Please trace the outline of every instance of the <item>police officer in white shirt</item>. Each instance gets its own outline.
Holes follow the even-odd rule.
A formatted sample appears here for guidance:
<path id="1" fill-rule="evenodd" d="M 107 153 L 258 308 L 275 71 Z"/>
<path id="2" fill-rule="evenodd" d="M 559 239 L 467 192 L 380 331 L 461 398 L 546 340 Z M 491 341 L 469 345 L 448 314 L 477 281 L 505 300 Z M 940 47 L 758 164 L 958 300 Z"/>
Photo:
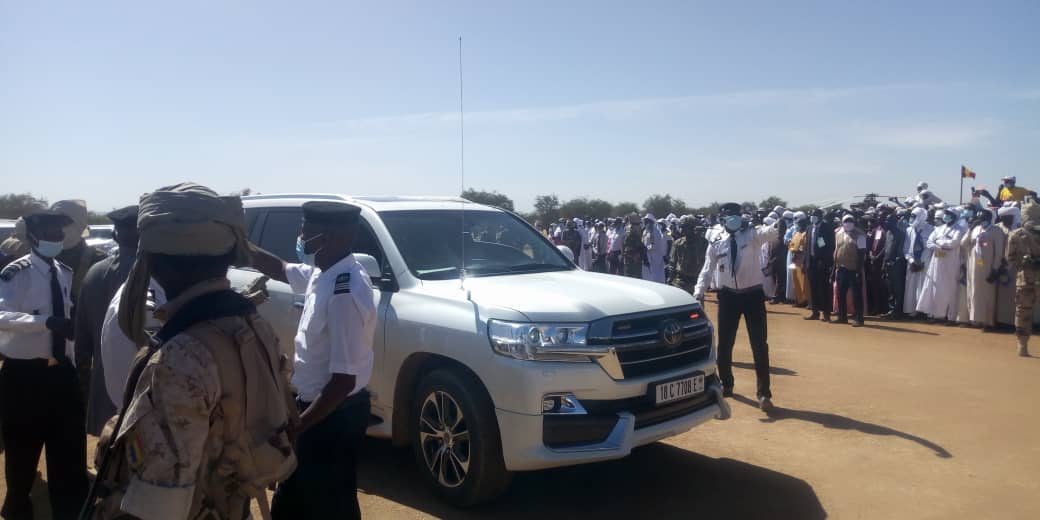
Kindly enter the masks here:
<path id="1" fill-rule="evenodd" d="M 53 258 L 62 251 L 64 235 L 63 227 L 71 223 L 69 217 L 48 211 L 38 211 L 25 218 L 31 252 L 10 264 L 0 272 L 0 352 L 5 360 L 0 371 L 0 391 L 3 437 L 6 448 L 5 473 L 7 492 L 0 514 L 7 519 L 34 518 L 30 495 L 42 449 L 46 446 L 48 485 L 54 518 L 76 518 L 87 492 L 85 413 L 74 365 L 72 306 L 70 294 L 73 271 Z"/>
<path id="2" fill-rule="evenodd" d="M 272 514 L 275 519 L 342 519 L 361 518 L 356 495 L 356 468 L 357 450 L 367 428 L 370 412 L 369 393 L 365 390 L 373 368 L 373 343 L 376 319 L 374 295 L 369 276 L 351 254 L 360 221 L 360 207 L 340 202 L 313 201 L 303 204 L 303 225 L 297 243 L 300 264 L 287 264 L 273 255 L 254 246 L 253 266 L 272 279 L 288 283 L 295 294 L 305 294 L 304 307 L 295 342 L 294 376 L 292 381 L 298 392 L 301 420 L 296 448 L 299 462 L 296 472 L 280 486 L 273 499 Z"/>
<path id="3" fill-rule="evenodd" d="M 763 245 L 776 240 L 779 231 L 776 226 L 750 227 L 742 218 L 740 204 L 728 203 L 720 207 L 723 230 L 710 242 L 706 252 L 706 259 L 693 294 L 697 300 L 702 301 L 704 293 L 713 277 L 718 285 L 718 315 L 716 325 L 718 333 L 718 368 L 726 397 L 733 395 L 732 353 L 741 315 L 745 318 L 753 355 L 757 380 L 757 396 L 760 409 L 768 413 L 773 408 L 770 384 L 765 297 L 763 288 L 764 276 L 759 264 L 759 256 Z"/>

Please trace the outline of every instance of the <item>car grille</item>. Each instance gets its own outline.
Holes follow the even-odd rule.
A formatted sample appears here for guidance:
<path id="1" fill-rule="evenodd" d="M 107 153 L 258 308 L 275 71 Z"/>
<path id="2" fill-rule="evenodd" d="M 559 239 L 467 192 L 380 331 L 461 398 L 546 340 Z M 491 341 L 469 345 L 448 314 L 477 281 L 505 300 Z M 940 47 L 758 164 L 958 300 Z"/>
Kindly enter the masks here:
<path id="1" fill-rule="evenodd" d="M 609 338 L 594 339 L 589 342 L 613 347 L 623 378 L 629 378 L 648 376 L 699 363 L 711 358 L 712 332 L 707 319 L 703 315 L 691 319 L 691 312 L 697 309 L 684 309 L 680 311 L 671 311 L 627 318 L 618 318 L 613 322 Z M 675 320 L 683 330 L 682 341 L 676 345 L 669 345 L 664 342 L 661 330 L 667 320 Z"/>

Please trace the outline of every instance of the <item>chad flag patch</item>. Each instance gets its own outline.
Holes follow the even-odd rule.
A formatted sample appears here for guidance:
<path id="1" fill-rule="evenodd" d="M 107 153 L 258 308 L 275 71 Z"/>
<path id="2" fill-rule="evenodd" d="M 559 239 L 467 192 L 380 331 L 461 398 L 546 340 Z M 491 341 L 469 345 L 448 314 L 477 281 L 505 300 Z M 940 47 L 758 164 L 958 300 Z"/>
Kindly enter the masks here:
<path id="1" fill-rule="evenodd" d="M 337 276 L 334 286 L 334 294 L 339 294 L 350 293 L 350 281 L 351 277 L 350 273 L 344 273 Z"/>

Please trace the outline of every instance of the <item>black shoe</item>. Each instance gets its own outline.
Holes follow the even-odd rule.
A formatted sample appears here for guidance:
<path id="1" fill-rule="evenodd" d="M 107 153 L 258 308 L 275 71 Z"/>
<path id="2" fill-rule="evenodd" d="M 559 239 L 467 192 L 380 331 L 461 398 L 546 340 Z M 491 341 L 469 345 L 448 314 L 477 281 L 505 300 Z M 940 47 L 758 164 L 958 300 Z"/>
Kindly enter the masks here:
<path id="1" fill-rule="evenodd" d="M 820 314 L 818 312 L 814 312 L 807 316 L 803 318 L 803 319 L 808 321 L 821 319 L 820 318 Z"/>
<path id="2" fill-rule="evenodd" d="M 724 387 L 723 390 L 723 397 L 733 397 L 734 393 L 733 392 L 733 388 L 731 387 Z"/>
<path id="3" fill-rule="evenodd" d="M 848 324 L 849 322 L 847 318 L 838 318 L 833 320 L 829 323 L 836 324 Z"/>
<path id="4" fill-rule="evenodd" d="M 853 321 L 851 326 L 854 327 L 863 327 L 865 322 L 861 319 Z"/>
<path id="5" fill-rule="evenodd" d="M 823 313 L 823 317 L 820 320 L 826 323 L 831 323 L 831 314 L 829 313 Z"/>

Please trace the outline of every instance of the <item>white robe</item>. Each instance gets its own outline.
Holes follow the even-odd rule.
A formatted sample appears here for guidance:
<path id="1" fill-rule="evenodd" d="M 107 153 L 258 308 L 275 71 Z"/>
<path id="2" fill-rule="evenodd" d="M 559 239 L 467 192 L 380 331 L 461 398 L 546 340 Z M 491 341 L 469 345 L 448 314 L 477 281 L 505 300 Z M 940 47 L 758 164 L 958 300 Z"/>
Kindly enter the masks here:
<path id="1" fill-rule="evenodd" d="M 926 247 L 932 251 L 933 255 L 925 273 L 925 278 L 916 310 L 938 319 L 956 320 L 958 310 L 959 280 L 961 261 L 961 240 L 966 230 L 955 222 L 937 227 L 929 237 Z"/>
<path id="2" fill-rule="evenodd" d="M 997 227 L 992 225 L 984 230 L 979 226 L 965 234 L 964 243 L 969 249 L 967 260 L 967 301 L 970 321 L 987 326 L 994 326 L 996 316 L 996 284 L 985 281 L 992 271 L 1000 267 L 1003 258 L 1005 245 L 1003 232 Z"/>
<path id="3" fill-rule="evenodd" d="M 1007 274 L 1001 276 L 997 283 L 996 308 L 996 319 L 997 323 L 1007 325 L 1014 325 L 1015 307 L 1015 293 L 1017 274 L 1017 270 L 1009 264 L 1007 266 Z M 1006 258 L 1006 245 L 1008 236 L 1011 230 L 1000 224 L 993 226 L 993 228 L 999 229 L 1004 241 L 1005 245 L 1004 249 L 1000 252 L 1002 258 Z"/>
<path id="4" fill-rule="evenodd" d="M 911 314 L 917 312 L 917 306 L 926 276 L 926 272 L 931 260 L 933 253 L 927 246 L 927 240 L 935 228 L 925 221 L 918 226 L 910 226 L 907 233 L 906 248 L 907 271 L 904 298 L 904 313 Z M 914 242 L 920 235 L 923 249 L 920 261 L 925 265 L 924 270 L 917 272 L 911 272 L 909 267 L 915 259 L 914 250 Z"/>
<path id="5" fill-rule="evenodd" d="M 644 244 L 647 248 L 647 254 L 650 266 L 643 265 L 643 279 L 661 283 L 665 283 L 665 269 L 664 256 L 666 252 L 667 244 L 659 228 L 654 223 L 651 228 L 644 231 L 643 240 Z"/>
<path id="6" fill-rule="evenodd" d="M 589 271 L 591 268 L 591 250 L 586 248 L 585 246 L 590 244 L 590 233 L 588 233 L 584 227 L 579 227 L 578 231 L 581 237 L 582 244 L 581 251 L 575 252 L 576 256 L 580 254 L 578 263 L 580 268 L 585 271 Z"/>
<path id="7" fill-rule="evenodd" d="M 768 270 L 771 249 L 774 244 L 770 242 L 768 242 L 762 245 L 760 259 L 760 266 L 764 274 L 763 289 L 767 298 L 774 298 L 776 295 L 776 285 L 772 270 Z"/>

